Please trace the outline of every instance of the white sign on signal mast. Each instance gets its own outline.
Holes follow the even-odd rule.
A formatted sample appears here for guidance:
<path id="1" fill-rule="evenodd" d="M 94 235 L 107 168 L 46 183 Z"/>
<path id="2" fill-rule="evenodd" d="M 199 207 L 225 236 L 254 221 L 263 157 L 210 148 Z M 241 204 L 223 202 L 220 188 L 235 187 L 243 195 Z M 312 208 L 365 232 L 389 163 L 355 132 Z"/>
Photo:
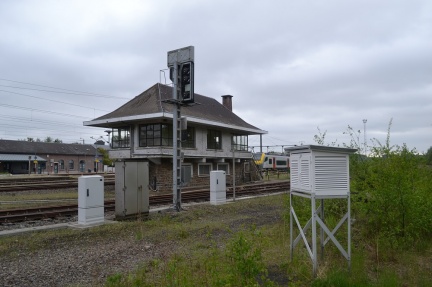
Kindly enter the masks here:
<path id="1" fill-rule="evenodd" d="M 186 47 L 167 52 L 167 61 L 168 67 L 172 67 L 175 63 L 180 64 L 188 62 L 194 62 L 194 46 L 190 46 Z"/>
<path id="2" fill-rule="evenodd" d="M 175 100 L 179 100 L 182 104 L 189 104 L 194 103 L 194 46 L 189 46 L 184 48 L 174 50 L 167 53 L 167 64 L 170 69 L 170 78 L 174 85 L 179 91 L 179 92 L 176 96 Z"/>

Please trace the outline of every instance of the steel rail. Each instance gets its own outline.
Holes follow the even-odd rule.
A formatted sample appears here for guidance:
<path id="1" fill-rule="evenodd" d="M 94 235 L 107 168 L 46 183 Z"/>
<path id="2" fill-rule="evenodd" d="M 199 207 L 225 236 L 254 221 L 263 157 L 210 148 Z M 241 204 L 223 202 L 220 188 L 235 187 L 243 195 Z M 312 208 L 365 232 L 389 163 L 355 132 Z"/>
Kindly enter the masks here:
<path id="1" fill-rule="evenodd" d="M 19 184 L 9 184 L 3 185 L 5 184 L 0 183 L 0 192 L 17 192 L 22 191 L 33 190 L 65 188 L 69 188 L 78 187 L 78 180 L 68 180 L 66 181 L 57 181 L 35 182 L 31 182 Z M 104 184 L 107 185 L 114 185 L 116 180 L 112 179 L 105 179 Z"/>
<path id="2" fill-rule="evenodd" d="M 0 223 L 15 222 L 19 222 L 31 220 L 38 220 L 48 218 L 54 218 L 62 216 L 70 216 L 78 214 L 78 204 L 70 204 L 68 205 L 42 207 L 38 207 L 23 209 L 0 210 Z M 236 188 L 236 196 L 254 195 L 266 193 L 270 193 L 288 191 L 290 186 L 288 181 L 281 182 L 249 185 L 241 186 Z M 202 189 L 200 190 L 188 191 L 182 192 L 182 202 L 205 201 L 210 200 L 210 193 L 208 189 Z M 149 203 L 151 206 L 172 204 L 172 194 L 165 194 L 161 195 L 149 196 Z M 115 200 L 106 200 L 104 203 L 105 211 L 111 211 L 115 209 Z M 227 188 L 227 198 L 232 198 L 233 192 L 232 188 Z"/>

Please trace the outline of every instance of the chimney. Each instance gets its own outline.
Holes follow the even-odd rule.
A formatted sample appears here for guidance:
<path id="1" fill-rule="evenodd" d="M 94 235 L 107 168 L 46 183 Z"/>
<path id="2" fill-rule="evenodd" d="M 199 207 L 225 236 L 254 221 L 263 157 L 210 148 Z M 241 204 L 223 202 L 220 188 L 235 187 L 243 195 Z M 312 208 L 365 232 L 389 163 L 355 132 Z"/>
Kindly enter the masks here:
<path id="1" fill-rule="evenodd" d="M 224 95 L 220 96 L 222 97 L 222 102 L 223 106 L 227 108 L 228 110 L 232 111 L 232 97 L 234 96 L 230 95 Z"/>

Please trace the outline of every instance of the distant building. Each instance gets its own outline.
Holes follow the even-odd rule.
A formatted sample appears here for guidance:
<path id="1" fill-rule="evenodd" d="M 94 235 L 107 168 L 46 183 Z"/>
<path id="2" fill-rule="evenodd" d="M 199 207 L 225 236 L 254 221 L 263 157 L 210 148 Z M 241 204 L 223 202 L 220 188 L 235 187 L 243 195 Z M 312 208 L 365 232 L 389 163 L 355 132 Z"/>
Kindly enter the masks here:
<path id="1" fill-rule="evenodd" d="M 195 94 L 195 105 L 181 107 L 181 116 L 187 118 L 187 131 L 183 132 L 182 151 L 183 159 L 181 169 L 183 186 L 209 186 L 209 175 L 212 170 L 225 170 L 227 175 L 227 184 L 232 182 L 232 167 L 234 158 L 236 173 L 236 183 L 240 183 L 258 179 L 252 156 L 248 149 L 248 136 L 266 134 L 267 132 L 249 124 L 232 112 L 232 95 L 222 96 L 222 104 L 212 98 Z M 119 161 L 149 161 L 149 177 L 152 188 L 172 190 L 172 174 L 173 130 L 172 124 L 173 114 L 173 105 L 165 101 L 172 98 L 172 87 L 161 84 L 156 84 L 122 106 L 112 112 L 91 121 L 84 122 L 85 126 L 111 128 L 111 144 L 110 157 Z"/>
<path id="2" fill-rule="evenodd" d="M 36 142 L 5 140 L 0 140 L 0 173 L 23 174 L 35 173 L 46 174 L 75 174 L 93 172 L 103 172 L 102 159 L 97 153 L 96 147 L 92 145 Z"/>

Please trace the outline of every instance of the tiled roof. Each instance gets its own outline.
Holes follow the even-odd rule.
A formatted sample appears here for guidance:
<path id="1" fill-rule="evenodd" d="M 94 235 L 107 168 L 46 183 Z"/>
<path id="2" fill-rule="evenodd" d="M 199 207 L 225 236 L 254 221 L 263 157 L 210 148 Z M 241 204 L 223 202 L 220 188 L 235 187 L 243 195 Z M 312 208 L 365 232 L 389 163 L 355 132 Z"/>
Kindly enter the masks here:
<path id="1" fill-rule="evenodd" d="M 134 117 L 134 119 L 139 119 L 139 116 L 166 113 L 172 115 L 173 105 L 164 101 L 172 98 L 172 87 L 158 83 L 117 109 L 103 116 L 97 118 L 89 122 L 83 124 L 91 126 L 112 127 L 114 122 L 126 122 L 128 117 Z M 184 106 L 181 109 L 182 116 L 186 116 L 190 122 L 201 120 L 235 128 L 248 130 L 258 134 L 268 133 L 246 122 L 213 98 L 194 93 L 195 101 L 196 105 Z"/>
<path id="2" fill-rule="evenodd" d="M 5 154 L 9 153 L 18 154 L 26 154 L 33 155 L 37 154 L 42 155 L 46 154 L 77 155 L 81 155 L 85 154 L 90 155 L 96 155 L 96 149 L 92 145 L 80 144 L 70 144 L 56 143 L 34 142 L 22 141 L 4 140 L 0 140 L 0 154 Z"/>

